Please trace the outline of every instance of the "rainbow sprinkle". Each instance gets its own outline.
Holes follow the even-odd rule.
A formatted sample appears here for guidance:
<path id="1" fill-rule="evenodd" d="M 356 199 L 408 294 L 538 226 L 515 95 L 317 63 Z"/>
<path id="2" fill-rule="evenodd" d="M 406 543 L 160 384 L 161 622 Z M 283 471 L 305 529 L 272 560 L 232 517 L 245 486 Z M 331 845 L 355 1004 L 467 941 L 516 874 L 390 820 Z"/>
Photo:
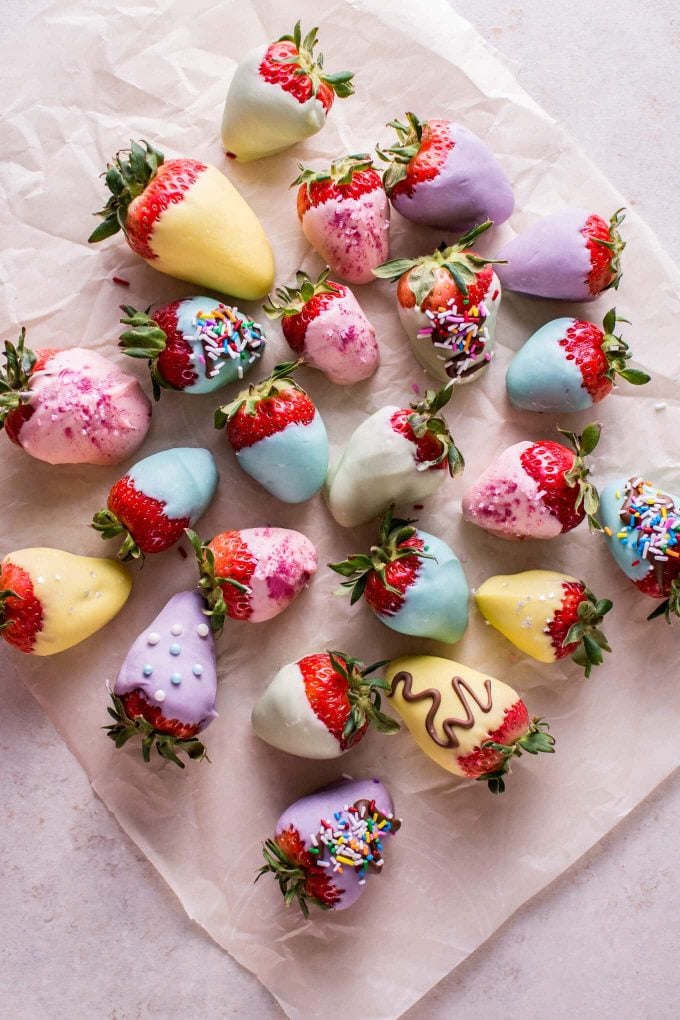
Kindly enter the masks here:
<path id="1" fill-rule="evenodd" d="M 432 324 L 419 330 L 416 336 L 420 339 L 431 339 L 433 346 L 442 350 L 442 358 L 445 362 L 444 368 L 452 378 L 460 378 L 466 374 L 471 374 L 470 370 L 478 371 L 492 360 L 493 352 L 486 350 L 490 337 L 486 322 L 488 312 L 483 300 L 474 306 L 459 311 L 455 299 L 450 297 L 446 306 L 436 311 L 426 310 L 425 314 Z M 448 352 L 450 356 L 446 359 L 444 352 Z"/>
<path id="2" fill-rule="evenodd" d="M 680 519 L 676 512 L 673 498 L 641 478 L 633 478 L 626 483 L 625 490 L 626 499 L 620 512 L 622 523 L 621 529 L 616 535 L 619 542 L 631 548 L 639 557 L 638 564 L 641 560 L 665 562 L 671 557 L 678 557 L 680 552 L 674 548 L 679 545 Z"/>
<path id="3" fill-rule="evenodd" d="M 318 833 L 310 833 L 310 853 L 327 855 L 328 859 L 315 858 L 317 866 L 330 868 L 335 873 L 342 874 L 345 867 L 354 869 L 361 885 L 365 884 L 365 877 L 369 865 L 379 870 L 383 865 L 383 838 L 394 833 L 399 824 L 393 823 L 393 814 L 384 815 L 376 806 L 375 801 L 358 801 L 355 805 L 345 804 L 342 810 L 334 813 L 332 820 L 322 819 Z"/>
<path id="4" fill-rule="evenodd" d="M 239 379 L 243 378 L 244 368 L 256 361 L 261 355 L 265 342 L 261 326 L 252 320 L 245 319 L 235 308 L 220 303 L 210 312 L 200 311 L 191 322 L 197 331 L 192 335 L 186 336 L 186 340 L 200 343 L 203 353 L 197 358 L 205 367 L 208 380 L 217 375 L 223 362 L 228 359 L 238 361 L 237 374 Z"/>

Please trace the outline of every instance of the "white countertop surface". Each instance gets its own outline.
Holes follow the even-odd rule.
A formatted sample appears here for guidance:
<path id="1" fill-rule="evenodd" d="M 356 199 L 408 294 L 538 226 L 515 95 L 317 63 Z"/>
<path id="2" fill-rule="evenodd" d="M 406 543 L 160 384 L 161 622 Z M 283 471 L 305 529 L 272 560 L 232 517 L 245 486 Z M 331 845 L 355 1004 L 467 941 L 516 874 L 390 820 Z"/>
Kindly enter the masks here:
<path id="1" fill-rule="evenodd" d="M 170 1016 L 207 1020 L 283 1017 L 271 995 L 188 919 L 174 896 L 93 793 L 84 774 L 30 694 L 0 679 L 0 742 L 2 790 L 0 801 L 0 984 L 3 1015 L 18 1020 L 131 1020 Z M 407 1013 L 409 1020 L 454 1020 L 511 1014 L 554 1019 L 676 1020 L 680 1013 L 680 889 L 676 866 L 680 841 L 680 775 L 676 773 L 583 859 L 514 916 L 492 938 Z M 680 210 L 677 163 L 680 128 L 680 16 L 673 0 L 570 0 L 516 0 L 516 6 L 493 0 L 471 7 L 451 1 L 515 67 L 522 86 L 568 129 L 663 240 L 671 257 L 680 261 Z M 1 35 L 19 31 L 28 12 L 41 10 L 44 0 L 3 0 L 0 16 Z M 295 4 L 286 4 L 286 21 L 295 21 Z M 398 0 L 387 0 L 398 17 Z"/>

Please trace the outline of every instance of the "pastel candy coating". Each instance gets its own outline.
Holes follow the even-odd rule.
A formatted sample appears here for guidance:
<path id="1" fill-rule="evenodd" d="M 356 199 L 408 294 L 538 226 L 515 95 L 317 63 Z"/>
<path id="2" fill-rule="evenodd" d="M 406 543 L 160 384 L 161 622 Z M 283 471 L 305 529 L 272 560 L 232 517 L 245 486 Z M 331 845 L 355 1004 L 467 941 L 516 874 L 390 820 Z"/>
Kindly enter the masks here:
<path id="1" fill-rule="evenodd" d="M 313 497 L 323 486 L 328 469 L 329 451 L 328 436 L 321 416 L 316 411 L 310 424 L 290 423 L 281 431 L 268 436 L 251 446 L 236 451 L 237 460 L 245 472 L 255 479 L 274 496 L 287 503 L 301 503 Z"/>
<path id="2" fill-rule="evenodd" d="M 200 448 L 176 448 L 157 453 L 136 463 L 127 473 L 137 490 L 165 505 L 164 512 L 169 519 L 188 519 L 192 527 L 212 502 L 217 487 L 219 476 L 214 459 L 208 450 Z"/>
<path id="3" fill-rule="evenodd" d="M 375 330 L 366 317 L 352 292 L 344 287 L 344 295 L 334 299 L 308 324 L 305 335 L 304 350 L 306 363 L 324 372 L 331 381 L 340 385 L 349 385 L 369 378 L 377 369 L 379 362 L 379 352 Z"/>
<path id="4" fill-rule="evenodd" d="M 598 518 L 604 528 L 609 528 L 612 534 L 603 533 L 615 561 L 628 578 L 634 581 L 642 580 L 654 568 L 650 561 L 641 557 L 639 551 L 626 542 L 621 542 L 617 536 L 622 529 L 622 522 L 620 514 L 627 497 L 626 490 L 627 478 L 620 478 L 605 486 L 601 491 Z M 655 486 L 645 485 L 644 492 L 652 497 L 659 491 Z M 676 506 L 680 504 L 676 501 Z"/>
<path id="5" fill-rule="evenodd" d="M 323 105 L 315 96 L 302 103 L 278 85 L 268 82 L 257 72 L 268 47 L 264 45 L 248 53 L 236 68 L 227 94 L 222 121 L 221 135 L 225 151 L 237 157 L 239 161 L 246 162 L 281 152 L 298 142 L 315 134 L 324 126 L 326 115 Z"/>
<path id="6" fill-rule="evenodd" d="M 508 261 L 495 267 L 504 288 L 542 297 L 576 301 L 593 301 L 597 295 L 590 293 L 587 278 L 592 266 L 586 239 L 581 233 L 590 214 L 582 209 L 566 208 L 535 223 L 503 247 L 496 258 Z"/>
<path id="7" fill-rule="evenodd" d="M 251 718 L 253 728 L 258 737 L 273 746 L 288 753 L 306 758 L 323 760 L 335 758 L 345 753 L 340 743 L 315 713 L 307 697 L 304 678 L 298 664 L 293 662 L 281 668 L 255 704 Z"/>
<path id="8" fill-rule="evenodd" d="M 173 596 L 157 616 L 132 644 L 120 669 L 114 685 L 114 693 L 119 696 L 139 689 L 152 705 L 161 705 L 164 717 L 203 729 L 216 717 L 215 704 L 217 682 L 214 640 L 211 631 L 204 633 L 205 617 L 203 600 L 197 592 L 185 591 Z M 180 638 L 173 634 L 173 627 L 180 622 L 182 629 Z M 173 645 L 180 649 L 173 654 Z"/>
<path id="9" fill-rule="evenodd" d="M 403 604 L 395 614 L 377 614 L 379 619 L 389 627 L 400 633 L 453 643 L 461 639 L 468 625 L 468 611 L 469 589 L 461 563 L 447 544 L 438 538 L 418 529 L 415 536 L 425 541 L 424 551 L 437 559 L 420 559 L 416 582 L 407 588 Z"/>
<path id="10" fill-rule="evenodd" d="M 51 464 L 89 463 L 102 465 L 117 464 L 135 452 L 146 436 L 151 421 L 151 405 L 136 379 L 96 352 L 82 347 L 60 351 L 51 357 L 43 368 L 32 374 L 29 381 L 27 406 L 34 412 L 21 426 L 19 437 L 22 448 L 33 457 Z"/>
<path id="11" fill-rule="evenodd" d="M 375 801 L 377 808 L 385 815 L 394 814 L 393 801 L 388 791 L 380 780 L 345 780 L 329 786 L 294 803 L 282 814 L 276 825 L 275 834 L 279 834 L 291 826 L 297 830 L 307 849 L 313 845 L 310 835 L 318 833 L 322 819 L 331 818 L 347 804 L 351 805 L 361 800 Z M 354 868 L 346 866 L 341 873 L 333 873 L 329 875 L 342 897 L 333 909 L 342 910 L 352 905 L 359 897 L 367 886 L 359 884 L 358 876 Z M 389 847 L 390 836 L 385 841 Z M 326 850 L 321 857 L 326 860 Z M 368 872 L 369 881 L 374 877 Z"/>
<path id="12" fill-rule="evenodd" d="M 318 564 L 317 554 L 314 546 L 308 538 L 297 531 L 280 528 L 254 528 L 241 530 L 240 534 L 256 562 L 255 570 L 248 583 L 251 590 L 250 603 L 252 611 L 249 617 L 249 622 L 260 622 L 273 618 L 285 609 L 296 598 L 316 571 Z"/>
<path id="13" fill-rule="evenodd" d="M 455 145 L 448 151 L 445 161 L 435 179 L 416 183 L 409 193 L 397 193 L 392 200 L 393 206 L 401 215 L 416 223 L 463 232 L 488 218 L 497 226 L 510 218 L 514 208 L 514 199 L 511 187 L 497 159 L 481 139 L 460 123 L 450 123 L 450 133 Z"/>
<path id="14" fill-rule="evenodd" d="M 539 661 L 549 663 L 557 661 L 551 637 L 545 630 L 561 607 L 564 593 L 563 582 L 579 583 L 577 579 L 554 571 L 544 570 L 530 570 L 511 575 L 496 575 L 485 580 L 476 590 L 475 597 L 479 609 L 486 621 L 501 633 L 519 649 Z"/>
<path id="15" fill-rule="evenodd" d="M 390 209 L 387 197 L 381 187 L 358 198 L 331 198 L 319 205 L 310 207 L 305 213 L 302 220 L 302 230 L 307 240 L 329 266 L 334 274 L 351 283 L 360 284 L 372 282 L 374 278 L 372 270 L 388 259 L 389 251 L 389 227 Z"/>
<path id="16" fill-rule="evenodd" d="M 575 360 L 567 360 L 564 349 L 559 343 L 577 320 L 570 318 L 560 318 L 546 323 L 529 338 L 510 363 L 506 377 L 507 394 L 512 404 L 519 409 L 543 412 L 575 412 L 592 406 L 593 400 L 584 384 L 583 376 Z"/>
<path id="17" fill-rule="evenodd" d="M 184 393 L 201 394 L 213 392 L 228 384 L 242 379 L 265 352 L 266 340 L 259 325 L 255 323 L 233 306 L 224 305 L 209 297 L 199 296 L 185 299 L 180 302 L 177 312 L 177 330 L 192 347 L 191 364 L 197 380 L 185 388 Z M 215 322 L 215 312 L 225 315 L 226 321 L 237 320 L 232 325 L 232 343 L 224 339 L 214 340 L 207 336 L 207 330 L 218 331 L 210 322 Z M 215 350 L 223 352 L 218 359 L 211 358 L 207 351 L 215 352 Z M 240 352 L 236 349 L 242 346 L 244 350 Z M 222 328 L 223 335 L 229 331 Z"/>

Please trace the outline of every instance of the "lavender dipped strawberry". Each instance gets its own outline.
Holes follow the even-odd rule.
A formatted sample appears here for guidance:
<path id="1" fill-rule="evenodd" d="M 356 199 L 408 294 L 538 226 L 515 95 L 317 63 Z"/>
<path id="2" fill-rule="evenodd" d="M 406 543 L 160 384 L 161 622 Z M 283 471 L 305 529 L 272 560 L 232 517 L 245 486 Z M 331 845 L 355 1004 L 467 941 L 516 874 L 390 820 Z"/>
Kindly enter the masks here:
<path id="1" fill-rule="evenodd" d="M 620 209 L 612 215 L 608 223 L 600 216 L 578 208 L 565 208 L 535 223 L 502 248 L 497 257 L 508 264 L 499 266 L 498 275 L 504 288 L 540 297 L 583 302 L 593 301 L 605 290 L 618 287 L 622 275 L 621 254 L 626 245 L 618 232 L 624 217 L 624 210 Z"/>
<path id="2" fill-rule="evenodd" d="M 252 726 L 258 737 L 273 746 L 290 754 L 309 759 L 330 759 L 339 757 L 358 744 L 371 726 L 382 733 L 390 734 L 399 731 L 399 724 L 381 711 L 381 692 L 388 689 L 384 681 L 373 674 L 387 663 L 379 662 L 368 666 L 343 652 L 322 652 L 308 655 L 281 668 L 255 704 L 251 718 Z"/>
<path id="3" fill-rule="evenodd" d="M 497 537 L 510 540 L 535 539 L 550 539 L 572 530 L 587 519 L 590 527 L 599 531 L 600 526 L 595 517 L 600 495 L 589 480 L 590 470 L 585 459 L 597 446 L 601 432 L 601 423 L 591 423 L 580 434 L 558 429 L 568 440 L 571 447 L 552 441 L 522 442 L 512 445 L 498 456 L 463 496 L 462 508 L 465 519 Z"/>
<path id="4" fill-rule="evenodd" d="M 350 555 L 345 561 L 329 564 L 330 568 L 347 579 L 342 584 L 351 591 L 352 606 L 363 597 L 380 621 L 397 632 L 452 643 L 461 639 L 468 625 L 469 589 L 461 563 L 446 543 L 434 536 L 414 527 L 415 521 L 395 519 L 392 506 L 384 515 L 380 528 L 378 545 L 372 546 L 369 554 Z"/>
<path id="5" fill-rule="evenodd" d="M 378 779 L 341 781 L 298 800 L 283 813 L 276 824 L 274 836 L 262 845 L 265 864 L 259 871 L 256 880 L 267 874 L 275 876 L 286 906 L 296 902 L 305 917 L 309 917 L 309 904 L 328 910 L 343 910 L 351 906 L 365 891 L 367 878 L 383 871 L 385 848 L 401 827 L 401 821 L 395 818 L 393 801 L 388 791 Z"/>
<path id="6" fill-rule="evenodd" d="M 179 754 L 183 753 L 193 760 L 201 760 L 206 757 L 205 747 L 197 737 L 216 717 L 215 704 L 217 684 L 214 637 L 205 617 L 203 600 L 197 592 L 185 591 L 173 596 L 158 615 L 131 645 L 111 691 L 113 705 L 108 710 L 114 722 L 105 728 L 118 749 L 132 739 L 140 738 L 144 761 L 149 762 L 154 746 L 160 756 L 184 768 Z"/>
<path id="7" fill-rule="evenodd" d="M 210 393 L 242 378 L 262 356 L 267 345 L 261 326 L 236 308 L 206 296 L 195 296 L 173 301 L 156 307 L 152 316 L 127 305 L 120 306 L 125 316 L 119 321 L 130 328 L 120 335 L 119 346 L 129 357 L 148 360 L 154 397 L 158 401 L 163 388 L 194 394 Z"/>
<path id="8" fill-rule="evenodd" d="M 234 401 L 217 409 L 214 416 L 215 428 L 226 428 L 226 435 L 241 468 L 273 495 L 286 503 L 301 503 L 313 497 L 323 486 L 328 469 L 329 445 L 325 425 L 311 398 L 293 378 L 293 373 L 302 362 L 277 364 L 269 377 L 241 392 Z"/>
<path id="9" fill-rule="evenodd" d="M 205 612 L 215 633 L 220 634 L 226 618 L 256 623 L 271 619 L 286 609 L 309 582 L 318 565 L 316 550 L 310 540 L 297 531 L 281 528 L 261 527 L 220 533 L 208 542 L 202 542 L 195 532 L 186 531 L 196 555 L 200 575 L 199 588 L 207 604 Z"/>
<path id="10" fill-rule="evenodd" d="M 405 408 L 391 405 L 381 408 L 362 422 L 351 435 L 339 460 L 329 473 L 327 484 L 327 500 L 331 514 L 342 527 L 353 527 L 363 524 L 380 515 L 392 504 L 420 501 L 437 492 L 448 473 L 455 478 L 464 470 L 464 460 L 440 412 L 451 397 L 450 385 L 437 392 L 427 391 L 423 399 Z"/>
<path id="11" fill-rule="evenodd" d="M 583 410 L 604 399 L 612 390 L 618 377 L 634 385 L 643 385 L 651 380 L 645 372 L 627 366 L 631 353 L 623 337 L 614 333 L 617 323 L 629 321 L 616 316 L 615 308 L 605 315 L 602 329 L 594 323 L 574 318 L 560 318 L 547 323 L 531 336 L 511 361 L 506 377 L 506 387 L 511 404 L 519 409 L 543 412 L 560 412 L 569 413 Z"/>
<path id="12" fill-rule="evenodd" d="M 341 385 L 351 385 L 371 377 L 378 367 L 380 358 L 375 329 L 368 320 L 350 289 L 344 285 L 328 279 L 330 270 L 328 267 L 314 283 L 305 272 L 297 271 L 295 287 L 277 289 L 278 304 L 270 297 L 263 307 L 269 318 L 281 318 L 284 336 L 296 355 L 304 358 L 306 364 L 323 372 L 331 382 Z"/>
<path id="13" fill-rule="evenodd" d="M 34 458 L 52 464 L 117 464 L 135 452 L 146 437 L 151 422 L 151 405 L 135 378 L 95 351 L 78 347 L 66 349 L 48 348 L 33 351 L 25 346 L 26 330 L 22 329 L 17 344 L 6 342 L 4 351 L 5 367 L 0 373 L 0 429 L 4 428 L 8 438 Z"/>
<path id="14" fill-rule="evenodd" d="M 472 229 L 451 246 L 439 248 L 431 255 L 410 259 L 395 259 L 374 269 L 374 275 L 382 279 L 397 280 L 397 307 L 400 319 L 416 358 L 426 371 L 440 382 L 461 384 L 472 382 L 487 368 L 493 356 L 495 324 L 501 299 L 501 287 L 490 260 L 481 257 L 470 249 L 477 238 L 493 225 L 488 219 Z"/>
<path id="15" fill-rule="evenodd" d="M 120 559 L 143 559 L 146 553 L 156 554 L 172 547 L 183 537 L 186 528 L 193 527 L 211 503 L 216 490 L 219 476 L 213 457 L 208 450 L 197 448 L 178 448 L 159 452 L 138 462 L 110 489 L 106 509 L 95 513 L 92 526 L 106 539 L 123 536 L 123 541 L 118 553 Z"/>
<path id="16" fill-rule="evenodd" d="M 379 175 L 368 154 L 347 156 L 332 162 L 328 171 L 314 171 L 299 164 L 301 172 L 291 186 L 300 185 L 297 197 L 297 211 L 304 235 L 334 274 L 351 283 L 360 284 L 372 282 L 373 270 L 389 256 L 389 204 Z"/>
<path id="17" fill-rule="evenodd" d="M 488 218 L 498 225 L 508 220 L 514 210 L 514 199 L 511 187 L 497 159 L 481 139 L 462 124 L 446 119 L 432 119 L 422 122 L 414 113 L 406 112 L 406 124 L 395 120 L 388 123 L 397 133 L 397 145 L 376 149 L 379 158 L 388 164 L 383 176 L 385 190 L 394 208 L 407 219 L 420 224 L 460 232 L 467 230 Z"/>

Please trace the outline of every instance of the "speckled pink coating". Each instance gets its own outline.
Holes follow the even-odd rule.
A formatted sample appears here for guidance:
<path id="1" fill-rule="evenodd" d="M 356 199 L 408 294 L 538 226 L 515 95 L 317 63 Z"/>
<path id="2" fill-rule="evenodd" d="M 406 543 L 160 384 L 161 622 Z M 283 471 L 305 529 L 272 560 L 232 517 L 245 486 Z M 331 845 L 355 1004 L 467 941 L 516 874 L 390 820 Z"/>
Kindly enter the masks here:
<path id="1" fill-rule="evenodd" d="M 249 622 L 261 622 L 272 618 L 284 610 L 302 590 L 316 571 L 318 564 L 317 553 L 311 541 L 297 531 L 279 528 L 256 528 L 242 530 L 239 535 L 247 545 L 257 564 L 249 584 L 251 591 L 250 599 L 252 610 Z"/>
<path id="2" fill-rule="evenodd" d="M 521 442 L 506 449 L 479 477 L 463 497 L 462 508 L 466 520 L 499 537 L 511 540 L 524 538 L 547 539 L 553 538 L 562 533 L 562 525 L 543 503 L 539 486 L 523 469 L 520 458 L 523 452 L 534 444 L 527 442 Z"/>
<path id="3" fill-rule="evenodd" d="M 330 302 L 308 325 L 305 336 L 305 356 L 307 363 L 324 372 L 332 382 L 342 385 L 349 385 L 369 378 L 378 368 L 380 357 L 375 330 L 364 314 L 354 295 L 349 289 L 339 284 L 344 294 Z"/>
<path id="4" fill-rule="evenodd" d="M 81 348 L 60 351 L 49 359 L 45 367 L 31 375 L 29 386 L 30 396 L 27 404 L 34 411 L 21 427 L 19 439 L 23 449 L 33 457 L 51 464 L 86 463 L 105 465 L 119 463 L 135 452 L 144 440 L 151 421 L 151 405 L 136 379 L 96 352 Z"/>
<path id="5" fill-rule="evenodd" d="M 307 849 L 312 845 L 310 835 L 318 833 L 322 819 L 332 817 L 333 813 L 342 809 L 345 804 L 352 804 L 360 800 L 374 800 L 376 805 L 383 814 L 394 814 L 394 807 L 391 795 L 379 779 L 369 779 L 365 780 L 344 780 L 320 790 L 294 803 L 282 814 L 277 823 L 275 831 L 277 835 L 290 826 L 297 830 Z M 342 910 L 352 905 L 367 887 L 359 885 L 356 871 L 352 868 L 345 867 L 342 874 L 330 873 L 334 884 L 341 893 L 341 899 L 333 909 Z M 368 875 L 368 880 L 375 876 Z"/>
<path id="6" fill-rule="evenodd" d="M 381 187 L 358 198 L 331 198 L 322 204 L 310 207 L 305 213 L 302 222 L 303 233 L 311 245 L 331 268 L 332 273 L 351 283 L 367 283 L 375 280 L 371 271 L 387 259 L 389 254 L 389 222 L 390 212 L 388 200 Z"/>

